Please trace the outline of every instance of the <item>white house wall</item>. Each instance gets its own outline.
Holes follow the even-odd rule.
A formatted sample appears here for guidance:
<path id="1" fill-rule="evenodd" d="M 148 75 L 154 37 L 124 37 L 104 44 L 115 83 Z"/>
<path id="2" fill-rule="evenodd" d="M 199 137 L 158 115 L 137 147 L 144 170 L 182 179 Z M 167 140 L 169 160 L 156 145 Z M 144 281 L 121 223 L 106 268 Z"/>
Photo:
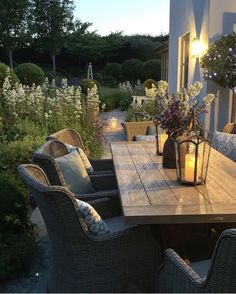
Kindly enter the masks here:
<path id="1" fill-rule="evenodd" d="M 178 90 L 179 78 L 179 49 L 180 37 L 187 33 L 190 33 L 190 42 L 196 37 L 200 38 L 201 42 L 207 47 L 213 41 L 223 34 L 230 33 L 233 29 L 233 24 L 236 23 L 236 0 L 170 0 L 170 26 L 169 49 L 169 74 L 168 79 L 170 92 Z M 219 101 L 216 101 L 217 105 L 212 105 L 212 108 L 208 115 L 205 116 L 205 121 L 203 123 L 212 130 L 217 129 L 221 130 L 224 124 L 228 122 L 229 118 L 229 102 L 230 98 L 227 90 L 224 89 L 220 91 Z M 191 51 L 190 49 L 189 67 L 188 82 L 191 83 L 197 80 L 202 80 L 204 87 L 199 98 L 203 98 L 208 92 L 217 92 L 218 87 L 211 83 L 203 81 L 198 59 L 191 57 Z"/>

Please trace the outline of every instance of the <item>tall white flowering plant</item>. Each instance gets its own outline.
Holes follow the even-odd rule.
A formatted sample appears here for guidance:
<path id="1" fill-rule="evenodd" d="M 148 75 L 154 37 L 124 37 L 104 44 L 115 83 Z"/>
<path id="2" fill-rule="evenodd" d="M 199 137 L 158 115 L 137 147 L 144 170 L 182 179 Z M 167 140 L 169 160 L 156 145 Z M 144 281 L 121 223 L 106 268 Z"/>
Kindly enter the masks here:
<path id="1" fill-rule="evenodd" d="M 47 78 L 42 86 L 38 86 L 32 85 L 31 87 L 20 84 L 12 85 L 10 74 L 9 71 L 2 88 L 0 91 L 0 125 L 3 131 L 12 128 L 15 123 L 19 123 L 24 120 L 34 124 L 40 127 L 43 132 L 53 132 L 66 127 L 70 127 L 75 128 L 83 133 L 85 139 L 91 142 L 98 133 L 100 139 L 102 132 L 102 128 L 105 123 L 100 121 L 98 116 L 100 101 L 96 84 L 93 88 L 88 90 L 87 96 L 82 95 L 80 89 L 73 86 L 68 86 L 66 78 L 62 80 L 61 87 L 56 87 L 54 80 L 50 85 Z"/>
<path id="2" fill-rule="evenodd" d="M 171 93 L 168 92 L 168 84 L 163 81 L 158 82 L 157 96 L 157 113 L 155 117 L 155 121 L 160 124 L 161 127 L 169 134 L 176 130 L 181 128 L 185 126 L 194 115 L 197 120 L 201 114 L 207 112 L 207 108 L 210 104 L 215 98 L 215 94 L 209 94 L 203 98 L 202 102 L 199 102 L 197 98 L 203 86 L 201 82 L 197 81 L 186 88 L 183 88 L 181 92 Z"/>

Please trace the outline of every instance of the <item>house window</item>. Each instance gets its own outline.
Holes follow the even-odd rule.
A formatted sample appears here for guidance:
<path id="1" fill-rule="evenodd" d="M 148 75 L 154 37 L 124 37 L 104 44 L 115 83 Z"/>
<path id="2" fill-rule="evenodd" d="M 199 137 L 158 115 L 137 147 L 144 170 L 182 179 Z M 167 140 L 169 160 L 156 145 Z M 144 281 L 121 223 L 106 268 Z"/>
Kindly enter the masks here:
<path id="1" fill-rule="evenodd" d="M 168 81 L 168 47 L 164 49 L 161 53 L 161 79 L 167 81 Z"/>
<path id="2" fill-rule="evenodd" d="M 180 90 L 185 87 L 186 89 L 188 82 L 189 64 L 189 57 L 190 33 L 188 33 L 181 37 L 180 44 L 180 73 L 179 88 Z"/>

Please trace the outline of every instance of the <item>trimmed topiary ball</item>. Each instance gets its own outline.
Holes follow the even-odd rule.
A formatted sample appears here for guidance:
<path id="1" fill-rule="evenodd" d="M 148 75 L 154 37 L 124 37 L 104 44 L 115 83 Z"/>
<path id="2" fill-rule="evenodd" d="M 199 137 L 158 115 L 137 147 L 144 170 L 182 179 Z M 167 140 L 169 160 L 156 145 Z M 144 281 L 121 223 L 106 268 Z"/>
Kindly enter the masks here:
<path id="1" fill-rule="evenodd" d="M 94 73 L 93 77 L 95 77 L 93 78 L 101 84 L 103 83 L 103 77 L 101 73 Z"/>
<path id="2" fill-rule="evenodd" d="M 25 63 L 18 65 L 15 69 L 15 71 L 20 80 L 20 81 L 22 84 L 32 86 L 33 83 L 37 85 L 42 85 L 45 79 L 45 75 L 44 72 L 41 67 L 37 66 L 36 64 L 30 63 Z"/>
<path id="3" fill-rule="evenodd" d="M 142 74 L 145 79 L 152 79 L 157 80 L 157 81 L 161 79 L 161 63 L 159 59 L 151 59 L 144 63 L 142 69 Z"/>
<path id="4" fill-rule="evenodd" d="M 96 84 L 99 91 L 100 86 L 99 82 L 95 80 L 87 79 L 83 79 L 80 81 L 80 85 L 82 93 L 87 95 L 88 89 L 89 87 L 89 89 L 94 88 L 92 87 Z"/>
<path id="5" fill-rule="evenodd" d="M 152 88 L 152 84 L 154 84 L 157 88 L 158 86 L 158 85 L 156 81 L 152 79 L 147 79 L 144 83 L 144 87 L 150 89 Z"/>
<path id="6" fill-rule="evenodd" d="M 119 80 L 121 75 L 121 65 L 118 63 L 109 63 L 105 66 L 105 70 L 106 76 L 112 76 L 115 80 Z"/>
<path id="7" fill-rule="evenodd" d="M 135 59 L 130 59 L 123 62 L 121 69 L 121 73 L 123 77 L 124 80 L 131 81 L 135 81 L 142 78 L 142 67 L 143 63 L 139 60 Z"/>
<path id="8" fill-rule="evenodd" d="M 7 75 L 7 71 L 8 67 L 6 64 L 2 63 L 0 63 L 0 87 L 1 89 Z M 10 70 L 11 79 L 12 81 L 12 85 L 16 84 L 14 83 L 19 83 L 19 80 L 17 76 L 14 72 L 13 70 Z"/>

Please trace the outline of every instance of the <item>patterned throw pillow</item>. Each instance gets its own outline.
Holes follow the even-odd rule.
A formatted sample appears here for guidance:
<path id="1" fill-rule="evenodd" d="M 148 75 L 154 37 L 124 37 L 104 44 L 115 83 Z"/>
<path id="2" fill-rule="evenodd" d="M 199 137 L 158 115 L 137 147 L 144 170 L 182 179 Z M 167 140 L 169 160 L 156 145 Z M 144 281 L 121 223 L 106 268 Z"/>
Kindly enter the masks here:
<path id="1" fill-rule="evenodd" d="M 214 135 L 213 136 L 212 147 L 214 148 L 226 156 L 234 161 L 236 161 L 236 134 L 231 134 L 215 131 Z"/>
<path id="2" fill-rule="evenodd" d="M 151 142 L 155 142 L 156 140 L 156 136 L 154 135 L 136 135 L 135 137 L 135 141 L 142 141 Z"/>
<path id="3" fill-rule="evenodd" d="M 95 191 L 92 184 L 89 176 L 80 156 L 76 150 L 73 151 L 61 157 L 59 157 L 55 159 L 67 184 L 69 189 L 74 193 L 78 195 L 81 194 L 93 193 Z"/>
<path id="4" fill-rule="evenodd" d="M 78 206 L 77 212 L 84 220 L 88 228 L 88 231 L 93 234 L 98 235 L 109 233 L 109 230 L 106 224 L 102 219 L 95 209 L 89 204 L 86 202 L 76 199 Z"/>
<path id="5" fill-rule="evenodd" d="M 69 152 L 71 152 L 75 150 L 77 150 L 82 160 L 87 171 L 87 172 L 92 173 L 94 172 L 94 170 L 88 158 L 84 152 L 81 148 L 77 147 L 67 144 L 66 145 L 66 146 Z"/>

